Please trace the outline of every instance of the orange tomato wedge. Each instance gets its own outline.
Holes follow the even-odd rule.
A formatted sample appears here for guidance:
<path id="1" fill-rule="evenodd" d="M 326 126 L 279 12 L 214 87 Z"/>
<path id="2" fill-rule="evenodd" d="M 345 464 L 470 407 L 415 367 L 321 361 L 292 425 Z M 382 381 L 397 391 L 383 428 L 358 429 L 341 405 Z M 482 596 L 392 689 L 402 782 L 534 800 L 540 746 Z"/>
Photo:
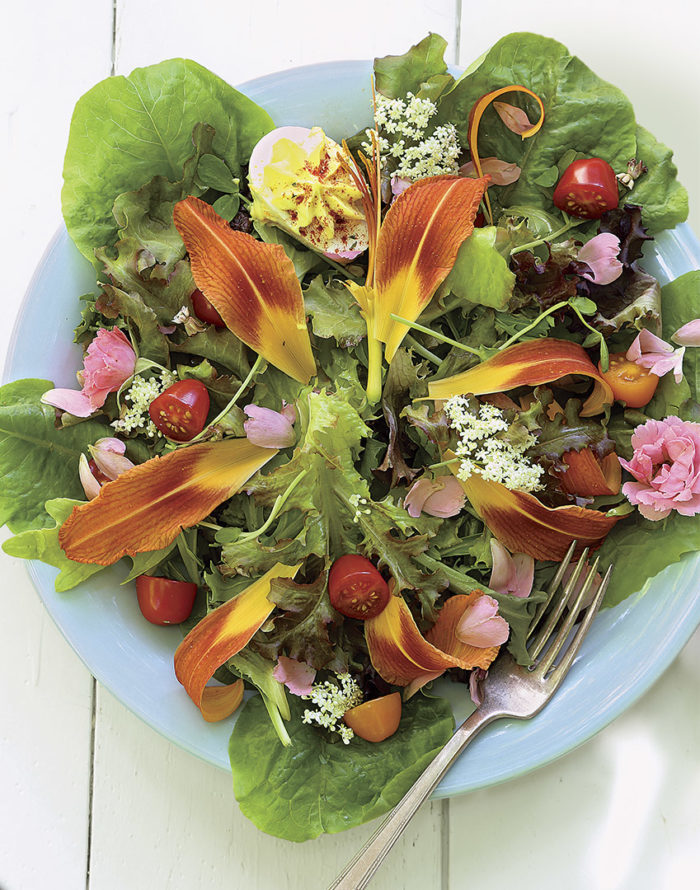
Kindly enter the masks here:
<path id="1" fill-rule="evenodd" d="M 396 692 L 366 702 L 347 711 L 343 718 L 344 722 L 359 737 L 370 742 L 380 742 L 394 734 L 398 728 L 401 716 L 402 704 L 400 693 Z"/>

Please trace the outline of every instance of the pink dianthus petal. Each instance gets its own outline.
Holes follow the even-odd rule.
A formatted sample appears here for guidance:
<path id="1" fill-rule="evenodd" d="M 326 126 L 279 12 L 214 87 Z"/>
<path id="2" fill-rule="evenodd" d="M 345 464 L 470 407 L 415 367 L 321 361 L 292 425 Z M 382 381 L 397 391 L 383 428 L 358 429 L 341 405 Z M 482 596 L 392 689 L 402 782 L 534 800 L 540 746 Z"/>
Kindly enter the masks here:
<path id="1" fill-rule="evenodd" d="M 293 426 L 288 417 L 281 413 L 265 407 L 249 404 L 243 409 L 249 419 L 244 424 L 244 430 L 249 441 L 253 444 L 261 447 L 279 449 L 289 447 L 296 443 L 296 436 Z"/>
<path id="2" fill-rule="evenodd" d="M 509 626 L 505 620 L 497 614 L 499 605 L 495 599 L 487 595 L 483 595 L 477 599 L 475 603 L 467 608 L 456 629 L 456 637 L 466 644 L 482 648 L 500 645 L 507 641 L 509 634 Z"/>
<path id="3" fill-rule="evenodd" d="M 463 488 L 457 479 L 452 475 L 439 477 L 434 480 L 428 477 L 423 477 L 415 482 L 408 491 L 404 501 L 404 507 L 413 518 L 418 518 L 422 512 L 434 517 L 447 518 L 458 515 L 463 508 L 466 498 Z"/>
<path id="4" fill-rule="evenodd" d="M 578 260 L 587 264 L 592 269 L 592 275 L 583 272 L 583 277 L 600 285 L 606 285 L 616 280 L 622 273 L 623 265 L 618 259 L 620 248 L 620 241 L 616 236 L 610 233 L 601 233 L 588 241 L 578 252 Z"/>
<path id="5" fill-rule="evenodd" d="M 529 555 L 522 553 L 511 554 L 498 539 L 492 538 L 490 544 L 493 563 L 489 586 L 492 590 L 522 598 L 528 597 L 532 589 L 534 577 L 534 559 Z"/>
<path id="6" fill-rule="evenodd" d="M 91 471 L 87 457 L 81 453 L 79 460 L 79 478 L 88 501 L 94 499 L 100 492 L 101 486 Z"/>
<path id="7" fill-rule="evenodd" d="M 504 186 L 511 184 L 519 179 L 521 172 L 521 168 L 515 164 L 507 162 L 495 157 L 481 158 L 480 161 L 483 175 L 490 175 L 492 184 Z M 464 176 L 472 178 L 479 178 L 473 161 L 470 161 L 459 168 L 459 173 Z"/>
<path id="8" fill-rule="evenodd" d="M 273 676 L 277 681 L 286 685 L 291 693 L 299 696 L 311 694 L 313 684 L 316 674 L 316 670 L 306 663 L 284 656 L 279 656 L 277 664 L 273 670 Z"/>
<path id="9" fill-rule="evenodd" d="M 54 389 L 48 391 L 42 395 L 41 401 L 46 404 L 71 414 L 77 417 L 88 417 L 101 406 L 93 406 L 92 402 L 82 391 L 65 389 Z"/>
<path id="10" fill-rule="evenodd" d="M 696 347 L 700 346 L 700 317 L 687 323 L 680 328 L 671 335 L 671 339 L 680 345 Z"/>

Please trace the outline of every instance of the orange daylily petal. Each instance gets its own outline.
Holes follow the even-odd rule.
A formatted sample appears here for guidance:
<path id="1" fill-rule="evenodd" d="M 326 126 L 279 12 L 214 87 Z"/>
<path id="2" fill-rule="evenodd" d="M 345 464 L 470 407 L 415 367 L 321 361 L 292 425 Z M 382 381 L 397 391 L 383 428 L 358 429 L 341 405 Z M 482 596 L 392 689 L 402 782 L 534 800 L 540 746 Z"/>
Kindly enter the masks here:
<path id="1" fill-rule="evenodd" d="M 584 418 L 601 412 L 605 405 L 613 403 L 613 393 L 609 385 L 601 376 L 582 347 L 573 342 L 551 338 L 542 338 L 512 345 L 463 373 L 428 383 L 429 397 L 436 400 L 445 400 L 453 396 L 467 394 L 479 395 L 506 391 L 521 386 L 534 386 L 552 382 L 571 374 L 587 376 L 594 380 L 594 389 L 584 404 L 580 413 Z"/>
<path id="2" fill-rule="evenodd" d="M 235 231 L 205 202 L 191 196 L 175 204 L 174 222 L 187 248 L 196 285 L 214 306 L 229 329 L 244 342 L 281 370 L 299 382 L 306 384 L 316 372 L 305 316 L 303 297 L 293 264 L 280 245 L 263 243 L 247 234 Z"/>
<path id="3" fill-rule="evenodd" d="M 425 635 L 426 640 L 435 647 L 461 660 L 471 668 L 488 669 L 500 651 L 500 646 L 483 648 L 475 647 L 462 642 L 456 635 L 456 629 L 467 608 L 473 605 L 478 598 L 484 594 L 479 590 L 474 590 L 469 595 L 459 594 L 451 596 L 445 603 L 440 611 L 437 622 Z M 405 687 L 403 697 L 406 702 L 426 684 L 440 677 L 444 671 L 425 672 L 416 677 Z"/>
<path id="4" fill-rule="evenodd" d="M 373 296 L 373 327 L 369 333 L 386 344 L 386 360 L 390 362 L 408 330 L 407 326 L 391 319 L 391 312 L 414 322 L 429 302 L 454 265 L 460 245 L 473 231 L 475 217 L 488 180 L 448 176 L 419 179 L 398 197 L 387 213 L 379 233 L 376 258 L 375 289 Z"/>
<path id="5" fill-rule="evenodd" d="M 275 449 L 261 448 L 242 438 L 196 444 L 147 461 L 122 474 L 115 480 L 104 485 L 95 499 L 74 509 L 59 531 L 59 542 L 68 557 L 78 562 L 110 565 L 124 556 L 163 548 L 174 540 L 182 528 L 194 525 L 241 488 L 248 479 L 277 453 Z"/>
<path id="6" fill-rule="evenodd" d="M 290 566 L 278 563 L 235 597 L 212 611 L 191 630 L 177 648 L 174 657 L 174 664 L 176 676 L 207 721 L 212 722 L 227 717 L 226 708 L 238 697 L 238 692 L 220 692 L 231 687 L 205 686 L 216 670 L 245 647 L 276 606 L 267 599 L 272 580 L 276 578 L 294 578 L 301 564 Z"/>
<path id="7" fill-rule="evenodd" d="M 440 672 L 452 667 L 470 668 L 468 663 L 431 645 L 421 634 L 406 603 L 401 596 L 392 596 L 388 605 L 377 617 L 365 620 L 365 636 L 372 665 L 385 681 L 394 685 L 405 686 L 422 674 Z"/>
<path id="8" fill-rule="evenodd" d="M 242 679 L 238 679 L 232 684 L 220 686 L 207 686 L 203 691 L 199 706 L 203 717 L 208 722 L 218 722 L 231 715 L 240 705 L 243 699 L 244 683 Z"/>
<path id="9" fill-rule="evenodd" d="M 582 497 L 589 497 L 603 495 L 614 495 L 619 492 L 621 484 L 621 465 L 616 453 L 612 452 L 599 460 L 590 448 L 585 448 L 579 451 L 568 451 L 563 456 L 563 462 L 567 465 L 567 469 L 559 475 L 560 485 L 564 491 Z"/>
<path id="10" fill-rule="evenodd" d="M 521 130 L 520 134 L 523 140 L 535 135 L 543 125 L 545 116 L 544 105 L 539 96 L 526 87 L 519 85 L 510 85 L 498 89 L 482 96 L 471 109 L 468 122 L 468 141 L 471 157 L 478 175 L 482 175 L 481 163 L 478 151 L 478 130 L 483 113 L 492 101 L 505 93 L 514 92 L 523 92 L 534 98 L 538 104 L 540 112 L 540 116 L 536 124 Z M 492 215 L 488 193 L 486 191 L 485 199 L 490 220 Z"/>
<path id="11" fill-rule="evenodd" d="M 617 517 L 609 517 L 602 513 L 577 506 L 547 507 L 531 494 L 516 490 L 510 490 L 500 483 L 486 480 L 478 474 L 474 474 L 465 481 L 460 480 L 468 499 L 494 536 L 512 552 L 521 552 L 541 560 L 562 560 L 573 539 L 578 542 L 577 555 L 587 546 L 595 548 L 600 545 L 617 521 Z M 445 455 L 447 459 L 453 458 L 455 453 L 447 451 Z M 453 463 L 449 465 L 456 475 L 457 464 Z"/>

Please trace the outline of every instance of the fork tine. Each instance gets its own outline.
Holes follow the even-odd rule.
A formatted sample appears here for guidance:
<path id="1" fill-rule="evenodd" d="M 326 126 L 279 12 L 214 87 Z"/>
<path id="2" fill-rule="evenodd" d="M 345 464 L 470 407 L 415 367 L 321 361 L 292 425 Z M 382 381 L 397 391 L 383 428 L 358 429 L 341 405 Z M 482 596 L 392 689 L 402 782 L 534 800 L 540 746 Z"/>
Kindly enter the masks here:
<path id="1" fill-rule="evenodd" d="M 614 567 L 610 565 L 600 585 L 592 602 L 587 608 L 585 615 L 576 633 L 559 664 L 548 678 L 548 682 L 552 684 L 554 690 L 563 679 L 570 667 L 580 648 L 584 638 L 603 600 Z"/>
<path id="2" fill-rule="evenodd" d="M 532 646 L 528 648 L 528 653 L 533 660 L 537 658 L 549 639 L 561 616 L 571 594 L 577 585 L 589 552 L 589 548 L 584 549 L 574 571 L 547 620 L 533 641 Z"/>
<path id="3" fill-rule="evenodd" d="M 551 582 L 547 591 L 547 597 L 543 602 L 538 605 L 528 633 L 528 638 L 533 633 L 561 583 L 564 574 L 574 554 L 577 542 L 573 540 L 563 560 L 559 566 Z"/>
<path id="4" fill-rule="evenodd" d="M 575 623 L 579 616 L 581 605 L 588 593 L 595 577 L 600 560 L 598 556 L 589 571 L 574 602 L 569 606 L 569 610 L 566 618 L 559 629 L 553 642 L 537 666 L 536 672 L 544 678 L 559 654 Z"/>

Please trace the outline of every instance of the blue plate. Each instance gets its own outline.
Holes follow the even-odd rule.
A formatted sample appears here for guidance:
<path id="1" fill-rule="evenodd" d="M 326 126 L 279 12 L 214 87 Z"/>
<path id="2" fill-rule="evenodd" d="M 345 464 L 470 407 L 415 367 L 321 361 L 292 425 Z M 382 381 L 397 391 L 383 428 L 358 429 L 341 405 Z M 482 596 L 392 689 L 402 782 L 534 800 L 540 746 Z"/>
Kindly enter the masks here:
<path id="1" fill-rule="evenodd" d="M 437 790 L 437 797 L 454 795 L 507 780 L 553 760 L 589 739 L 641 696 L 672 662 L 700 622 L 700 591 L 696 580 L 700 559 L 696 553 L 649 582 L 646 589 L 596 618 L 582 651 L 553 702 L 531 722 L 501 721 L 483 732 L 450 771 Z M 127 571 L 121 564 L 95 577 L 69 593 L 57 594 L 54 589 L 55 569 L 40 563 L 30 563 L 29 570 L 40 597 L 63 634 L 94 676 L 134 713 L 167 738 L 211 764 L 228 769 L 227 745 L 234 717 L 219 724 L 206 724 L 173 675 L 172 655 L 182 635 L 177 628 L 157 628 L 141 618 L 132 585 L 119 586 Z M 81 350 L 70 341 L 79 318 L 78 295 L 95 290 L 94 272 L 61 228 L 52 241 L 31 282 L 15 327 L 4 374 L 5 381 L 26 377 L 46 377 L 60 386 L 75 386 L 75 371 L 81 364 Z M 241 86 L 244 92 L 267 109 L 278 124 L 322 125 L 335 139 L 353 133 L 369 123 L 371 65 L 365 62 L 342 62 L 303 67 L 257 79 Z M 700 244 L 685 224 L 653 241 L 643 265 L 664 283 L 700 265 Z M 457 717 L 464 710 L 465 692 L 447 683 L 444 691 L 453 698 Z"/>

